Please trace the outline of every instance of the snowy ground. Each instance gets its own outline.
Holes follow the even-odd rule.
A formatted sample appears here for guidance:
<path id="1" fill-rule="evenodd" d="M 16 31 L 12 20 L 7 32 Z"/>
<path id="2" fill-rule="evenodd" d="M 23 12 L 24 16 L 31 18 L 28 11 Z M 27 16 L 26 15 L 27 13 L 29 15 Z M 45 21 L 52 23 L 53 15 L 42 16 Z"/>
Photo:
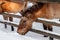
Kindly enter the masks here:
<path id="1" fill-rule="evenodd" d="M 49 40 L 49 37 L 43 37 L 43 35 L 35 33 L 30 31 L 25 35 L 20 35 L 16 32 L 17 30 L 17 29 L 16 27 L 14 31 L 11 31 L 10 26 L 11 25 L 6 25 L 8 26 L 6 30 L 4 27 L 4 24 L 1 24 L 0 22 L 0 40 Z M 34 22 L 33 25 L 33 27 L 32 28 L 40 30 L 40 29 L 43 30 L 43 26 L 42 23 L 38 23 Z M 60 29 L 59 31 L 60 28 L 55 26 L 54 25 L 53 30 L 54 32 L 59 33 L 60 33 Z M 21 19 L 15 18 L 14 17 L 14 22 L 18 24 L 19 24 L 19 20 Z M 0 17 L 1 17 L 0 20 L 3 20 L 3 18 L 1 14 Z M 53 19 L 54 21 L 58 21 L 58 19 L 54 20 L 56 19 Z M 59 40 L 57 39 L 53 38 L 55 39 L 53 40 Z"/>
<path id="2" fill-rule="evenodd" d="M 6 25 L 8 26 L 6 30 L 4 27 L 4 24 L 1 24 L 0 22 L 0 40 L 49 40 L 49 37 L 43 37 L 43 35 L 35 33 L 30 31 L 25 35 L 20 35 L 16 32 L 17 30 L 17 29 L 16 27 L 14 31 L 11 31 L 10 25 Z M 33 27 L 32 28 L 40 30 L 40 29 L 43 30 L 43 27 L 42 23 L 38 23 L 34 22 L 33 25 Z M 59 31 L 60 27 L 58 27 L 54 26 L 53 28 L 53 32 L 60 33 L 60 29 Z M 19 20 L 21 19 L 15 18 L 14 17 L 14 22 L 18 24 L 19 24 Z M 0 16 L 0 20 L 3 20 L 3 18 L 1 14 Z M 52 19 L 55 21 L 58 21 L 58 19 L 54 20 L 56 19 Z M 33 4 L 31 4 L 27 6 L 29 6 L 29 7 Z M 59 40 L 57 39 L 53 38 L 55 39 L 53 40 Z"/>

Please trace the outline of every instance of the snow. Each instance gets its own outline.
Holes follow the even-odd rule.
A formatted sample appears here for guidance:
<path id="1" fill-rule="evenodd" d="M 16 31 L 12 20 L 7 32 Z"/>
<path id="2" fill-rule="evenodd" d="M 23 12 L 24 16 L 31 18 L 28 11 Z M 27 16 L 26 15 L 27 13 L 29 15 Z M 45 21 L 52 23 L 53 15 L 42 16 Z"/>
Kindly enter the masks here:
<path id="1" fill-rule="evenodd" d="M 30 31 L 25 35 L 21 35 L 17 33 L 17 28 L 13 27 L 16 29 L 13 31 L 11 31 L 11 29 L 10 25 L 6 25 L 8 26 L 6 30 L 4 27 L 4 24 L 1 24 L 0 22 L 0 40 L 49 40 L 49 37 L 43 37 L 43 35 L 35 33 Z M 32 29 L 33 28 L 39 30 L 43 30 L 43 24 L 42 23 L 38 23 L 34 22 L 33 25 Z M 58 33 L 60 33 L 60 29 L 59 31 L 60 27 L 58 27 L 54 26 L 53 28 L 53 32 Z M 13 19 L 13 23 L 19 24 L 20 20 L 21 19 L 15 18 Z M 3 20 L 3 18 L 1 14 L 0 17 L 1 17 L 0 20 Z M 59 23 L 58 19 L 53 19 L 54 21 L 58 21 Z M 59 40 L 57 39 L 53 38 L 55 39 L 53 40 Z"/>
<path id="2" fill-rule="evenodd" d="M 15 31 L 11 31 L 10 29 L 12 28 L 8 27 L 11 25 L 6 25 L 8 26 L 6 30 L 4 27 L 4 24 L 1 24 L 0 22 L 0 40 L 38 40 L 30 37 L 28 37 L 23 35 L 19 35 L 16 31 L 17 31 L 17 28 L 15 28 Z M 2 17 L 1 15 L 0 17 Z"/>
<path id="3" fill-rule="evenodd" d="M 12 34 L 14 33 L 10 34 L 12 33 L 6 33 L 2 31 L 0 31 L 0 40 L 37 40 L 35 39 L 30 38 L 32 37 L 27 37 L 22 35 L 18 35 L 17 33 Z"/>
<path id="4" fill-rule="evenodd" d="M 11 31 L 11 29 L 10 25 L 7 25 L 7 29 L 4 28 L 4 24 L 1 24 L 0 22 L 0 40 L 49 40 L 49 37 L 43 37 L 43 35 L 35 33 L 30 31 L 25 35 L 21 35 L 17 33 L 17 28 L 15 27 L 14 26 L 15 30 L 13 31 Z M 34 22 L 32 28 L 40 30 L 43 30 L 43 24 L 42 23 L 38 23 Z M 58 33 L 60 33 L 60 27 L 56 26 L 53 27 L 53 32 Z M 13 23 L 19 24 L 20 20 L 21 19 L 15 18 L 13 19 Z M 0 16 L 0 20 L 3 20 L 3 18 L 1 14 Z M 53 19 L 53 21 L 55 21 L 59 22 L 58 19 Z M 32 4 L 29 4 L 28 6 L 30 7 L 30 5 L 32 6 Z M 16 15 L 20 15 L 18 12 Z M 59 40 L 57 39 L 53 38 L 55 39 L 53 40 Z M 8 20 L 8 22 L 9 22 L 9 21 Z"/>

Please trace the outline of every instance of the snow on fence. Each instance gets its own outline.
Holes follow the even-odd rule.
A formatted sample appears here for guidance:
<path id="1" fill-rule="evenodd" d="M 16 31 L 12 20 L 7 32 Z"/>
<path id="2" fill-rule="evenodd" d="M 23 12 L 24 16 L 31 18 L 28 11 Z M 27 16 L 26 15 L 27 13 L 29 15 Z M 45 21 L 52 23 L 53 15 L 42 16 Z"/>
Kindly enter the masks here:
<path id="1" fill-rule="evenodd" d="M 41 34 L 49 36 L 55 38 L 60 39 L 60 34 L 48 31 L 44 30 L 40 30 L 32 29 L 30 31 Z M 57 26 L 60 26 L 60 22 L 58 22 L 46 19 L 40 19 L 42 18 L 38 19 L 34 22 L 37 22 L 49 24 Z M 13 27 L 18 27 L 18 25 L 12 22 L 4 20 L 5 21 L 0 21 L 0 23 L 11 25 L 15 26 Z M 23 17 L 18 15 L 9 14 L 3 13 L 5 14 L 0 14 L 1 15 L 7 15 L 7 17 L 10 16 L 19 18 Z"/>

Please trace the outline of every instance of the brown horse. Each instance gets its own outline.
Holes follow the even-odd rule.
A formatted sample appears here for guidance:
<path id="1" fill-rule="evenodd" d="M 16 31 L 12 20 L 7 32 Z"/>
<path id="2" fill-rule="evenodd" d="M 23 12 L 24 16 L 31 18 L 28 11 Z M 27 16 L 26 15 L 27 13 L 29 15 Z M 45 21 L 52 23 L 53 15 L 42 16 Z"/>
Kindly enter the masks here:
<path id="1" fill-rule="evenodd" d="M 33 21 L 40 17 L 42 17 L 43 14 L 41 14 L 46 12 L 43 10 L 47 8 L 43 6 L 47 6 L 43 3 L 37 3 L 37 4 L 33 6 L 30 8 L 26 9 L 26 10 L 21 12 L 21 13 L 23 17 L 19 26 L 17 32 L 21 34 L 25 34 L 29 29 L 31 29 Z"/>
<path id="2" fill-rule="evenodd" d="M 32 27 L 32 25 L 33 21 L 34 21 L 38 18 L 44 18 L 51 19 L 56 18 L 60 18 L 60 14 L 59 16 L 60 12 L 60 4 L 58 3 L 45 3 L 37 2 L 35 5 L 29 8 L 22 12 L 20 13 L 24 16 L 23 17 L 18 28 L 17 32 L 20 34 L 22 34 L 22 35 L 27 33 Z M 44 29 L 46 30 L 49 29 L 47 30 L 52 31 L 52 25 L 42 24 L 44 25 Z M 52 40 L 54 39 L 50 37 L 51 40 Z M 56 6 L 57 6 L 57 7 L 56 8 Z"/>
<path id="3" fill-rule="evenodd" d="M 1 0 L 0 0 L 1 4 L 0 2 L 0 10 L 1 8 L 0 13 L 6 12 L 9 13 L 14 13 L 14 14 L 21 11 L 23 8 L 24 10 L 25 3 L 16 3 L 18 2 L 14 3 L 16 2 L 11 2 L 8 0 L 9 1 Z M 3 14 L 4 20 L 8 20 L 8 17 L 4 15 Z M 9 21 L 13 21 L 13 18 L 11 17 L 9 17 Z M 14 29 L 13 26 L 11 26 L 13 32 Z M 5 23 L 5 28 L 7 28 L 7 25 Z"/>

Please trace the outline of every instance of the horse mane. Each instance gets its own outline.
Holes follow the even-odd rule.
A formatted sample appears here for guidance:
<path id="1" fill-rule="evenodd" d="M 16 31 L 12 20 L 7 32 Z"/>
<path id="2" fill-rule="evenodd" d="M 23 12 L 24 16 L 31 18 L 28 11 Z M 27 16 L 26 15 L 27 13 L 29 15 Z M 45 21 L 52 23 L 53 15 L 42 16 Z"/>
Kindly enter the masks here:
<path id="1" fill-rule="evenodd" d="M 29 8 L 25 10 L 22 10 L 21 13 L 23 17 L 26 13 L 28 13 L 28 12 L 33 14 L 35 12 L 42 8 L 45 3 L 37 2 L 36 3 L 36 4 Z"/>

